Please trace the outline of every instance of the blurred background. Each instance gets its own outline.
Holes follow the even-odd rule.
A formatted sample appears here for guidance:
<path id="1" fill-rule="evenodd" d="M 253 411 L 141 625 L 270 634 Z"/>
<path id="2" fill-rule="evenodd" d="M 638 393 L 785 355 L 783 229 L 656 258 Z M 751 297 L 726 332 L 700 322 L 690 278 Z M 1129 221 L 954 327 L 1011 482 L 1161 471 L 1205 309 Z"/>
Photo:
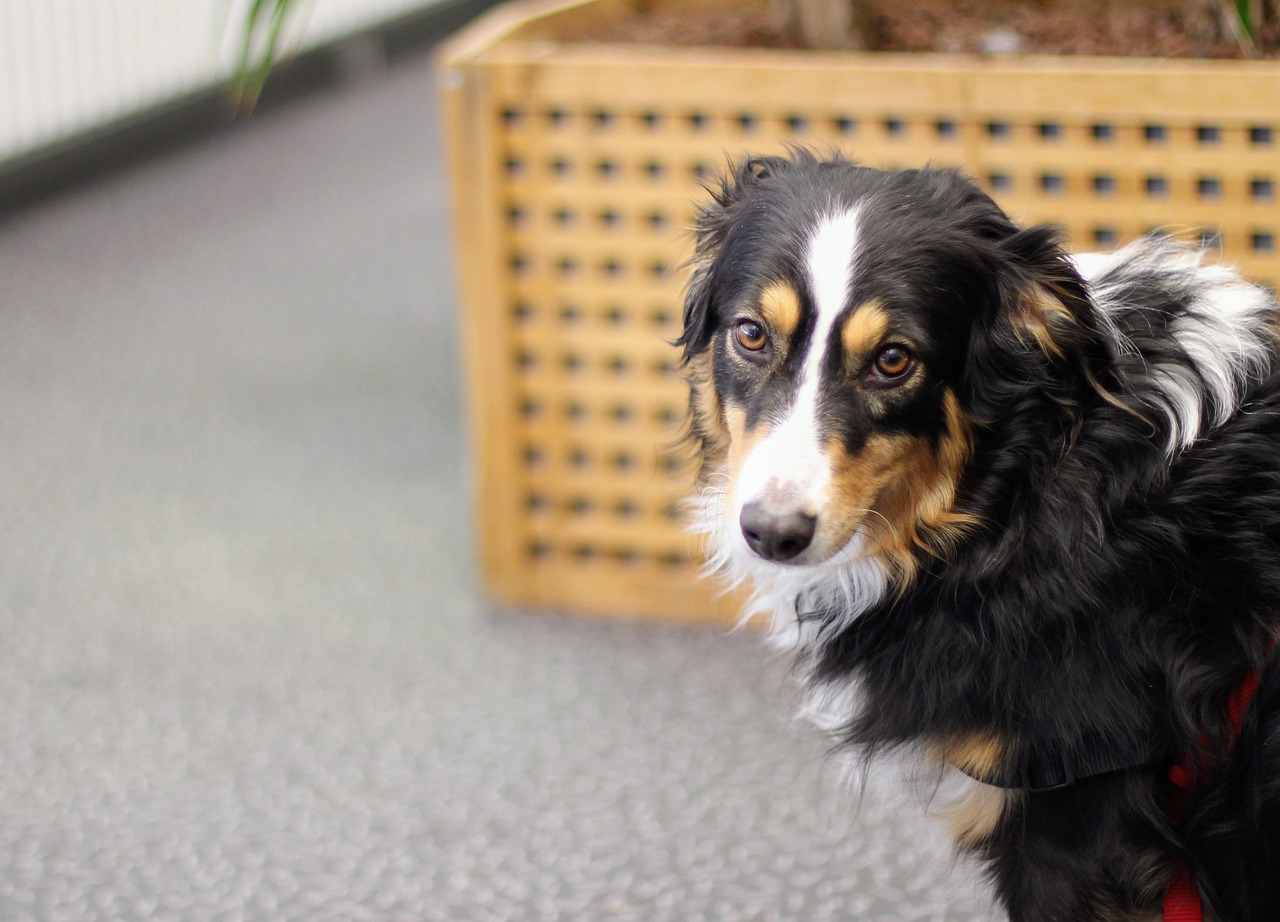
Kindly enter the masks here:
<path id="1" fill-rule="evenodd" d="M 950 854 L 921 807 L 878 781 L 850 787 L 812 729 L 792 721 L 797 700 L 786 665 L 749 633 L 503 610 L 485 599 L 478 572 L 449 198 L 433 48 L 488 4 L 450 0 L 316 0 L 288 26 L 281 46 L 293 57 L 271 80 L 253 118 L 230 119 L 226 81 L 236 67 L 245 0 L 0 0 L 0 702 L 0 918 L 18 920 L 836 920 L 973 920 L 993 917 L 974 872 Z"/>

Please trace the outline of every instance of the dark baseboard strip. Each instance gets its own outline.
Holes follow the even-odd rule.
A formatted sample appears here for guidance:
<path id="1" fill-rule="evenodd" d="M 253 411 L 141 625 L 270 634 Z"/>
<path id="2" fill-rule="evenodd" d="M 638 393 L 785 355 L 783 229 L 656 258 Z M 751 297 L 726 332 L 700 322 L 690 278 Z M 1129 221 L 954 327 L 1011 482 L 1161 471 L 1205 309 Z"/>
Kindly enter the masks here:
<path id="1" fill-rule="evenodd" d="M 0 218 L 75 187 L 237 125 L 229 104 L 227 86 L 217 86 L 170 102 L 0 164 Z M 263 116 L 300 98 L 355 80 L 370 58 L 388 66 L 424 53 L 498 0 L 444 0 L 432 6 L 307 51 L 279 65 L 265 85 L 254 116 Z"/>

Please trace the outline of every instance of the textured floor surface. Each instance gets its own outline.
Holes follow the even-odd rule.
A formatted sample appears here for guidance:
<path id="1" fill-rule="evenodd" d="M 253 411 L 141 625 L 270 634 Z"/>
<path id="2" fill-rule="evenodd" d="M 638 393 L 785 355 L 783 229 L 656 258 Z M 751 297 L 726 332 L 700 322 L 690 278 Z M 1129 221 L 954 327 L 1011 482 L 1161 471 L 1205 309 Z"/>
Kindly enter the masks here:
<path id="1" fill-rule="evenodd" d="M 0 221 L 0 900 L 0 919 L 259 920 L 973 920 L 993 917 L 970 868 L 954 865 L 917 804 L 872 784 L 860 801 L 845 790 L 812 730 L 795 722 L 786 667 L 748 635 L 491 613 L 476 589 L 444 188 L 431 73 L 422 59 L 266 115 L 217 137 Z"/>

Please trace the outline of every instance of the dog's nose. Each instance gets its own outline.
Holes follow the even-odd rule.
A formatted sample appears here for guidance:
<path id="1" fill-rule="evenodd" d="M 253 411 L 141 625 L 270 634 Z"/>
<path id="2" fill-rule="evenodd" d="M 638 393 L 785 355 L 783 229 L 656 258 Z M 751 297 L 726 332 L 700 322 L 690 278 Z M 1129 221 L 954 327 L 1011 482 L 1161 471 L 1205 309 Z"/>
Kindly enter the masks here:
<path id="1" fill-rule="evenodd" d="M 758 555 L 766 559 L 776 561 L 788 561 L 800 555 L 812 542 L 816 528 L 817 517 L 799 510 L 778 511 L 768 508 L 763 502 L 753 501 L 745 505 L 740 516 L 740 527 L 749 547 Z"/>

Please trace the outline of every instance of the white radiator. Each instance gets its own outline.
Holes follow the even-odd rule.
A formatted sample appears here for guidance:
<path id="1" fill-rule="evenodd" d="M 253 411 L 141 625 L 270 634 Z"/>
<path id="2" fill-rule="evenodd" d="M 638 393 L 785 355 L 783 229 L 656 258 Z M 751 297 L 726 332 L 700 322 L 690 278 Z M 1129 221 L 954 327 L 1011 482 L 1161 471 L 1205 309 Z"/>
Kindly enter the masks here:
<path id="1" fill-rule="evenodd" d="M 239 47 L 239 28 L 250 0 L 0 0 L 0 162 L 216 85 L 232 73 Z M 283 44 L 285 51 L 303 49 L 430 5 L 440 0 L 301 0 Z"/>

